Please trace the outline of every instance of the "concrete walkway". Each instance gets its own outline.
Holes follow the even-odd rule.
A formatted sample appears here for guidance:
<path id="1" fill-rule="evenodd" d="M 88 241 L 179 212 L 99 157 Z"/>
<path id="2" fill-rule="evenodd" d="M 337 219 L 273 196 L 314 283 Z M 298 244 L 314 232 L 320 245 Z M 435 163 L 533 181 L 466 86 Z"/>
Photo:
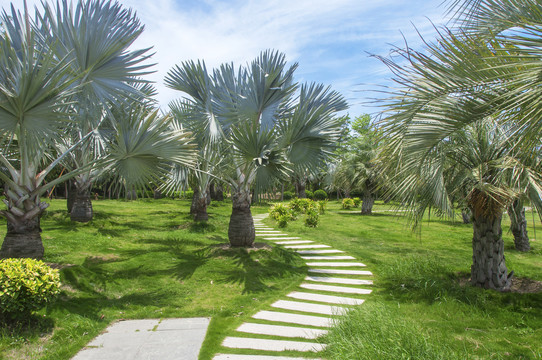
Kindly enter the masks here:
<path id="1" fill-rule="evenodd" d="M 287 297 L 270 304 L 269 310 L 263 310 L 253 315 L 251 319 L 238 327 L 234 333 L 224 339 L 222 346 L 231 349 L 231 353 L 217 354 L 212 360 L 291 360 L 316 359 L 319 352 L 325 349 L 326 344 L 318 341 L 318 337 L 326 334 L 331 326 L 337 321 L 338 317 L 364 302 L 363 296 L 370 294 L 372 290 L 365 288 L 372 285 L 372 280 L 365 278 L 373 276 L 370 271 L 358 269 L 366 266 L 351 256 L 343 254 L 341 250 L 334 249 L 330 246 L 297 237 L 291 237 L 284 232 L 280 233 L 260 222 L 267 214 L 254 216 L 256 235 L 277 245 L 298 253 L 308 266 L 310 275 L 305 278 L 305 282 L 299 285 L 300 289 L 285 295 Z M 296 351 L 302 354 L 303 358 L 281 355 L 285 351 Z M 274 339 L 265 338 L 273 335 Z M 241 350 L 245 354 L 237 354 Z M 253 354 L 246 353 L 254 350 Z"/>
<path id="2" fill-rule="evenodd" d="M 200 349 L 206 334 L 210 318 L 188 318 L 186 319 L 154 319 L 130 320 L 117 322 L 108 327 L 104 333 L 93 340 L 71 360 L 153 360 L 157 359 L 164 360 L 197 360 Z"/>
<path id="3" fill-rule="evenodd" d="M 319 244 L 280 232 L 266 226 L 260 221 L 268 214 L 255 216 L 256 235 L 299 254 L 309 268 L 309 274 L 298 290 L 285 295 L 285 298 L 275 302 L 267 309 L 254 314 L 250 320 L 242 324 L 229 336 L 224 339 L 222 346 L 231 349 L 231 353 L 217 354 L 212 360 L 297 360 L 316 359 L 317 353 L 325 349 L 326 345 L 316 339 L 326 334 L 329 328 L 337 321 L 338 317 L 364 302 L 364 297 L 372 292 L 365 287 L 372 285 L 372 280 L 365 278 L 373 275 L 370 271 L 358 269 L 366 266 L 350 255 L 336 255 L 344 252 L 327 245 Z M 153 319 L 121 321 L 109 326 L 105 333 L 97 337 L 71 360 L 197 360 L 209 324 L 210 318 L 191 318 L 189 319 Z M 291 357 L 280 354 L 285 351 L 297 351 L 304 357 Z"/>

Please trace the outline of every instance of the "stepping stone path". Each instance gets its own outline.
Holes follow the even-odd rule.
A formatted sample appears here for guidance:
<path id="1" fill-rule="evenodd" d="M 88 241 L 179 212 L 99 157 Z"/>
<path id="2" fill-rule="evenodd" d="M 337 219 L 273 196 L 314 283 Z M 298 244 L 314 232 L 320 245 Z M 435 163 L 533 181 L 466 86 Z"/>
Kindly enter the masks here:
<path id="1" fill-rule="evenodd" d="M 345 260 L 357 260 L 350 255 L 336 255 L 344 252 L 323 244 L 297 237 L 291 237 L 262 224 L 261 220 L 268 215 L 254 215 L 254 225 L 257 236 L 297 253 L 305 261 L 310 273 L 300 285 L 301 291 L 296 291 L 286 294 L 287 298 L 279 300 L 270 305 L 271 309 L 259 311 L 248 321 L 239 326 L 234 333 L 224 339 L 222 346 L 231 349 L 232 354 L 217 354 L 212 360 L 320 360 L 317 353 L 325 349 L 326 345 L 316 340 L 319 336 L 325 335 L 341 315 L 364 302 L 364 296 L 370 294 L 372 290 L 368 289 L 372 284 L 372 280 L 360 277 L 372 276 L 372 272 L 358 269 L 366 266 L 361 262 Z M 298 351 L 300 357 L 280 355 L 284 351 Z M 245 354 L 234 354 L 241 351 Z"/>

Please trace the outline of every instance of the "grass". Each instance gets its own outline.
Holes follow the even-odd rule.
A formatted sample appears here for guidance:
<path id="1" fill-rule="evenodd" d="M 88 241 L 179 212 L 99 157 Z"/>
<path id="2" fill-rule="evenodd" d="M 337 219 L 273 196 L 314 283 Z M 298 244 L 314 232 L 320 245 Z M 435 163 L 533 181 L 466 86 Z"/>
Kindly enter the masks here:
<path id="1" fill-rule="evenodd" d="M 300 220 L 289 224 L 285 231 L 292 235 L 297 235 L 331 245 L 352 255 L 364 262 L 375 275 L 374 291 L 359 310 L 349 314 L 341 325 L 332 331 L 324 341 L 330 344 L 326 353 L 327 359 L 542 359 L 542 293 L 533 294 L 501 293 L 474 288 L 464 284 L 469 275 L 472 256 L 472 225 L 435 219 L 425 220 L 420 234 L 411 233 L 403 217 L 387 212 L 389 205 L 377 205 L 374 216 L 360 216 L 359 210 L 343 211 L 338 203 L 330 202 L 327 213 L 320 217 L 320 225 L 315 229 L 305 227 Z M 539 242 L 533 240 L 531 253 L 521 253 L 514 250 L 512 236 L 508 231 L 509 222 L 506 218 L 502 224 L 508 270 L 514 270 L 517 277 L 542 281 L 542 247 Z"/>
<path id="2" fill-rule="evenodd" d="M 45 261 L 60 265 L 63 288 L 59 301 L 38 313 L 25 324 L 0 329 L 0 359 L 68 359 L 112 322 L 119 319 L 186 317 L 213 317 L 199 360 L 210 360 L 216 352 L 223 352 L 221 341 L 252 315 L 296 288 L 308 270 L 299 258 L 279 248 L 250 252 L 240 249 L 223 249 L 220 244 L 227 243 L 227 228 L 232 203 L 213 204 L 209 209 L 210 219 L 207 224 L 194 224 L 188 215 L 189 202 L 180 200 L 98 201 L 94 203 L 95 219 L 89 224 L 73 224 L 65 213 L 65 201 L 53 200 L 49 211 L 42 221 Z M 468 225 L 435 219 L 425 221 L 420 237 L 408 231 L 403 217 L 385 211 L 391 206 L 378 204 L 374 216 L 360 216 L 357 210 L 343 211 L 339 203 L 330 200 L 327 213 L 321 216 L 319 225 L 316 229 L 304 226 L 302 216 L 284 230 L 292 236 L 297 235 L 341 249 L 361 260 L 375 275 L 374 291 L 357 311 L 352 312 L 323 340 L 330 344 L 323 357 L 329 359 L 542 359 L 542 294 L 498 293 L 463 285 L 470 269 L 472 228 Z M 542 281 L 542 246 L 535 240 L 529 254 L 516 252 L 505 220 L 503 224 L 507 266 L 519 277 Z M 252 214 L 267 212 L 268 206 L 255 206 Z M 267 223 L 276 226 L 272 220 L 266 219 Z M 304 356 L 292 352 L 285 355 Z M 6 231 L 2 222 L 0 232 Z"/>
<path id="3" fill-rule="evenodd" d="M 194 224 L 187 214 L 189 210 L 189 201 L 170 200 L 126 202 L 120 201 L 94 201 L 95 218 L 88 224 L 73 224 L 65 212 L 65 201 L 54 200 L 42 223 L 46 262 L 57 264 L 61 267 L 63 290 L 59 301 L 38 314 L 25 325 L 1 329 L 0 334 L 0 359 L 68 359 L 113 321 L 121 319 L 188 317 L 213 317 L 200 359 L 210 359 L 224 338 L 241 321 L 283 295 L 284 291 L 298 284 L 306 272 L 302 260 L 279 248 L 248 253 L 242 249 L 223 249 L 221 245 L 227 243 L 227 227 L 231 210 L 231 202 L 209 207 L 210 221 L 206 224 Z M 253 213 L 266 210 L 255 208 Z"/>

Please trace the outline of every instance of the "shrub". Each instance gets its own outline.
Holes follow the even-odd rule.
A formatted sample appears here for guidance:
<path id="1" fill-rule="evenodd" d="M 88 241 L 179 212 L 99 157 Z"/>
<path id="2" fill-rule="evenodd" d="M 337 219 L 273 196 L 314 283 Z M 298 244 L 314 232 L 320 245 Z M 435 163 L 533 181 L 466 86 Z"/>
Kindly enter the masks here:
<path id="1" fill-rule="evenodd" d="M 293 198 L 294 197 L 292 192 L 288 191 L 285 191 L 283 194 L 283 199 L 285 200 L 289 200 Z"/>
<path id="2" fill-rule="evenodd" d="M 354 203 L 354 207 L 356 207 L 356 208 L 360 206 L 361 202 L 361 199 L 359 197 L 355 197 L 352 199 Z"/>
<path id="3" fill-rule="evenodd" d="M 286 206 L 282 204 L 276 204 L 269 210 L 270 217 L 279 222 L 279 218 L 283 216 L 290 216 L 289 213 L 290 211 L 287 206 Z"/>
<path id="4" fill-rule="evenodd" d="M 289 213 L 285 215 L 281 215 L 277 220 L 279 229 L 280 228 L 286 228 L 288 224 L 289 221 L 293 219 L 292 218 Z"/>
<path id="5" fill-rule="evenodd" d="M 323 190 L 319 189 L 321 190 L 316 190 L 313 194 L 313 196 L 315 200 L 326 200 L 328 198 L 328 194 Z"/>
<path id="6" fill-rule="evenodd" d="M 305 193 L 307 198 L 312 199 L 314 198 L 314 193 L 312 191 L 308 190 L 306 190 Z"/>
<path id="7" fill-rule="evenodd" d="M 325 213 L 327 206 L 327 200 L 321 200 L 323 201 L 318 201 L 316 202 L 316 206 L 318 210 L 319 214 L 325 214 Z"/>
<path id="8" fill-rule="evenodd" d="M 194 194 L 194 191 L 190 190 L 184 192 L 184 199 L 192 199 Z"/>
<path id="9" fill-rule="evenodd" d="M 312 200 L 304 198 L 303 199 L 295 198 L 294 199 L 290 201 L 289 206 L 292 212 L 297 213 L 297 214 L 301 213 L 305 214 L 308 210 L 317 208 L 316 207 L 316 206 Z"/>
<path id="10" fill-rule="evenodd" d="M 305 221 L 305 225 L 309 227 L 317 227 L 319 219 L 319 215 L 317 211 L 313 209 L 311 209 L 307 211 Z"/>
<path id="11" fill-rule="evenodd" d="M 59 292 L 60 284 L 59 275 L 57 270 L 51 268 L 41 261 L 30 259 L 5 259 L 0 261 L 0 316 L 7 319 L 16 319 L 27 316 L 33 311 L 38 310 L 55 299 Z"/>
<path id="12" fill-rule="evenodd" d="M 355 206 L 354 200 L 350 198 L 344 198 L 342 201 L 342 205 L 343 209 L 349 209 Z"/>

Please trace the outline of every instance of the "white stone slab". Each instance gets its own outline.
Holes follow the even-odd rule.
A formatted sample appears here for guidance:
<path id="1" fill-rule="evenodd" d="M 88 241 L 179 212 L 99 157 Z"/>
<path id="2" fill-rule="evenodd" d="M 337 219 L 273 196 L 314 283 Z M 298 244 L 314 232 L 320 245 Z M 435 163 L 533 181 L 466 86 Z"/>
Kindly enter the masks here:
<path id="1" fill-rule="evenodd" d="M 330 246 L 326 245 L 320 245 L 316 244 L 314 245 L 291 245 L 285 246 L 285 248 L 296 249 L 306 249 L 323 248 L 330 248 Z"/>
<path id="2" fill-rule="evenodd" d="M 297 240 L 293 241 L 289 241 L 275 242 L 275 244 L 286 245 L 291 244 L 289 245 L 298 244 L 303 244 L 314 243 L 313 241 L 305 240 Z"/>
<path id="3" fill-rule="evenodd" d="M 297 240 L 302 238 L 300 237 L 266 237 L 263 239 L 268 240 Z M 282 235 L 280 234 L 273 234 L 273 236 Z M 284 235 L 286 235 L 285 233 Z"/>
<path id="4" fill-rule="evenodd" d="M 293 301 L 284 300 L 280 300 L 270 305 L 273 306 L 272 307 L 296 311 L 321 314 L 328 315 L 342 315 L 346 313 L 349 309 L 347 308 L 327 305 L 315 304 Z"/>
<path id="5" fill-rule="evenodd" d="M 288 234 L 282 233 L 276 233 L 278 234 L 273 234 L 273 236 L 288 236 Z M 272 234 L 256 234 L 256 236 L 263 237 L 271 235 Z"/>
<path id="6" fill-rule="evenodd" d="M 354 260 L 355 258 L 351 256 L 345 256 L 347 255 L 343 256 L 301 256 L 301 258 L 308 260 Z"/>
<path id="7" fill-rule="evenodd" d="M 306 289 L 314 290 L 334 292 L 342 293 L 363 294 L 369 294 L 373 291 L 372 290 L 356 288 L 337 286 L 324 285 L 314 284 L 306 284 L 304 283 L 299 286 Z"/>
<path id="8" fill-rule="evenodd" d="M 217 354 L 212 360 L 307 360 L 307 358 L 291 357 L 276 356 L 260 355 L 252 355 L 230 354 Z M 309 359 L 312 360 L 323 360 L 319 358 L 315 359 Z"/>
<path id="9" fill-rule="evenodd" d="M 264 339 L 233 337 L 226 337 L 221 345 L 231 348 L 276 351 L 302 351 L 306 352 L 310 351 L 317 352 L 324 350 L 325 345 L 316 343 L 308 342 Z"/>
<path id="10" fill-rule="evenodd" d="M 338 284 L 361 285 L 373 285 L 373 280 L 353 279 L 342 278 L 330 277 L 323 277 L 311 276 L 307 276 L 304 280 L 317 282 L 332 283 Z"/>
<path id="11" fill-rule="evenodd" d="M 256 233 L 261 233 L 270 234 L 277 233 L 281 233 L 281 231 L 271 230 L 261 230 L 255 229 Z"/>
<path id="12" fill-rule="evenodd" d="M 307 315 L 303 315 L 280 312 L 272 311 L 260 311 L 252 317 L 256 319 L 290 323 L 319 327 L 331 327 L 334 323 L 334 319 L 326 317 Z"/>
<path id="13" fill-rule="evenodd" d="M 333 274 L 354 275 L 373 275 L 372 272 L 368 271 L 354 270 L 331 269 L 310 269 L 307 271 L 315 273 Z"/>
<path id="14" fill-rule="evenodd" d="M 316 294 L 312 293 L 298 292 L 294 292 L 287 294 L 287 296 L 293 298 L 302 300 L 315 301 L 335 304 L 348 305 L 361 305 L 366 300 L 353 298 L 336 296 Z"/>
<path id="15" fill-rule="evenodd" d="M 285 337 L 296 337 L 310 339 L 314 339 L 320 336 L 327 334 L 327 330 L 288 326 L 274 325 L 251 323 L 244 323 L 236 330 L 240 332 Z"/>
<path id="16" fill-rule="evenodd" d="M 310 263 L 306 263 L 307 266 L 315 266 L 334 267 L 365 267 L 366 265 L 362 263 L 356 262 L 312 262 Z"/>
<path id="17" fill-rule="evenodd" d="M 295 250 L 298 254 L 302 255 L 309 254 L 325 254 L 338 253 L 342 253 L 344 252 L 340 250 L 331 249 L 327 250 Z"/>

